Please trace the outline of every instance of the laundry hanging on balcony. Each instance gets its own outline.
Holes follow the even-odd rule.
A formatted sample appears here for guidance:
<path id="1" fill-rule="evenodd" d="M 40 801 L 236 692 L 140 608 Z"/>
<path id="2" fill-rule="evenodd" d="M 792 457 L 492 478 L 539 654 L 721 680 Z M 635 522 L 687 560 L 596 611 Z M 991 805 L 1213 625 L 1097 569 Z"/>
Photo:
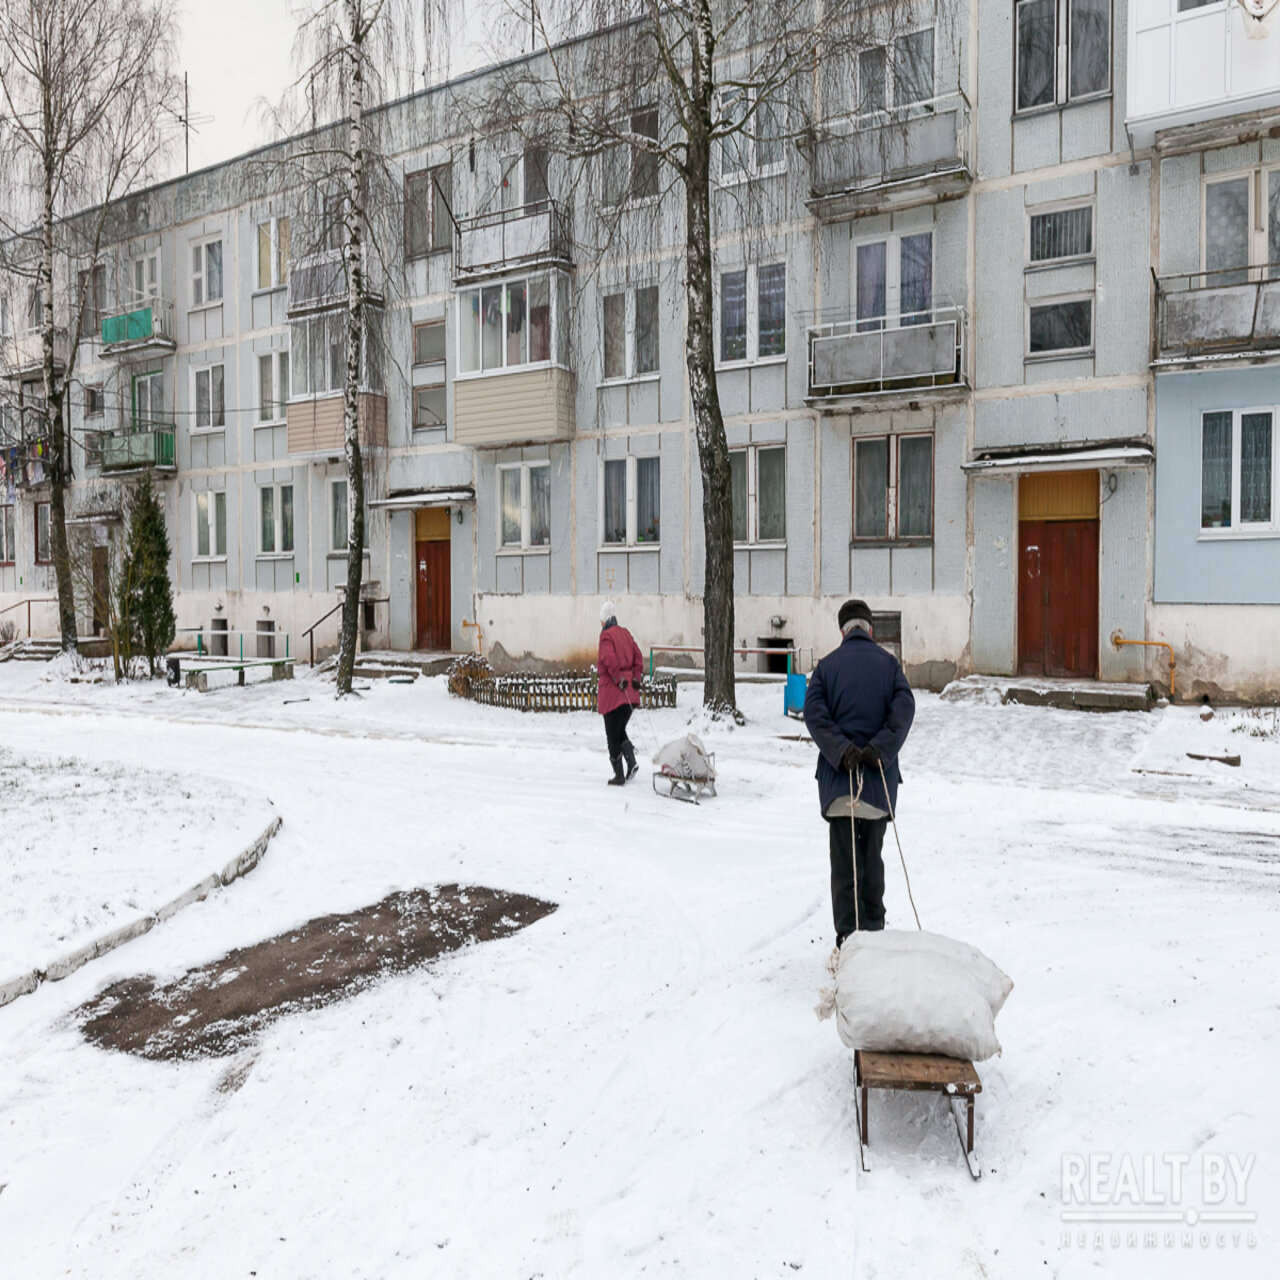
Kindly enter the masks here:
<path id="1" fill-rule="evenodd" d="M 1275 26 L 1277 9 L 1280 4 L 1280 0 L 1239 0 L 1239 5 L 1243 13 L 1243 20 L 1246 37 L 1253 40 L 1265 39 L 1272 34 Z"/>

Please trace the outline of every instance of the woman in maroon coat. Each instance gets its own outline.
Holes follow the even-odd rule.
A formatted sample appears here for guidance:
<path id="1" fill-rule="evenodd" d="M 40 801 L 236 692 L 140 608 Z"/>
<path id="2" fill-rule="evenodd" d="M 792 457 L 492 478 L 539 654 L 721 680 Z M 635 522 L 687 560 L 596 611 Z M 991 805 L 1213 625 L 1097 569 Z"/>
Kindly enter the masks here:
<path id="1" fill-rule="evenodd" d="M 603 715 L 610 759 L 614 770 L 608 785 L 622 786 L 635 775 L 638 769 L 634 748 L 625 731 L 632 711 L 640 702 L 640 683 L 643 673 L 643 658 L 635 640 L 628 631 L 617 623 L 614 604 L 608 600 L 602 608 L 597 666 L 598 674 L 598 710 Z"/>

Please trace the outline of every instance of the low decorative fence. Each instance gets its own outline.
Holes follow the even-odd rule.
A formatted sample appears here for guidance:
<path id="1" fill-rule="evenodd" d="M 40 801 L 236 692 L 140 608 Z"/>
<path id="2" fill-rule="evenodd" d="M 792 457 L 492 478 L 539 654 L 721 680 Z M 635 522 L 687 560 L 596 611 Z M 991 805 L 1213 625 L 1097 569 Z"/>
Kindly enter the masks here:
<path id="1" fill-rule="evenodd" d="M 451 693 L 487 705 L 527 711 L 596 711 L 597 677 L 594 670 L 543 675 L 521 674 L 497 675 L 486 660 L 476 655 L 469 655 L 455 662 L 449 674 L 448 686 Z M 676 707 L 676 685 L 673 677 L 645 677 L 640 682 L 641 705 L 649 709 Z"/>

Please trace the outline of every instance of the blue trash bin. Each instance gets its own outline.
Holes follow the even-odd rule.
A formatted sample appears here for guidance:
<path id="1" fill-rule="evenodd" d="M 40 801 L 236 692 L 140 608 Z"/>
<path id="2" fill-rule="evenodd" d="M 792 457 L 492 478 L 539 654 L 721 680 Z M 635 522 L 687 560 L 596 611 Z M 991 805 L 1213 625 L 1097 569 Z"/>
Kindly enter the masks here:
<path id="1" fill-rule="evenodd" d="M 807 686 L 807 678 L 804 674 L 792 673 L 787 676 L 785 687 L 784 714 L 796 718 L 802 718 Z"/>

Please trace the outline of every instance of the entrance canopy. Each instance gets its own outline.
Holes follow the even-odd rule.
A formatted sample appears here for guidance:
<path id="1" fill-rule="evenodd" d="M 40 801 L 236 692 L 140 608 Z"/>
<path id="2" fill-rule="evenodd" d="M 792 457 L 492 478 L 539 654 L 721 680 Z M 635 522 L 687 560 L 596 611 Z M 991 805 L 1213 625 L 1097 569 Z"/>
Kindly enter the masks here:
<path id="1" fill-rule="evenodd" d="M 970 472 L 1048 470 L 1056 471 L 1110 469 L 1150 465 L 1154 458 L 1152 447 L 1145 445 L 1122 446 L 990 456 L 962 464 L 962 469 Z"/>
<path id="2" fill-rule="evenodd" d="M 411 509 L 449 507 L 475 503 L 475 489 L 470 486 L 455 486 L 457 487 L 393 491 L 388 497 L 370 501 L 369 506 L 387 509 Z"/>

